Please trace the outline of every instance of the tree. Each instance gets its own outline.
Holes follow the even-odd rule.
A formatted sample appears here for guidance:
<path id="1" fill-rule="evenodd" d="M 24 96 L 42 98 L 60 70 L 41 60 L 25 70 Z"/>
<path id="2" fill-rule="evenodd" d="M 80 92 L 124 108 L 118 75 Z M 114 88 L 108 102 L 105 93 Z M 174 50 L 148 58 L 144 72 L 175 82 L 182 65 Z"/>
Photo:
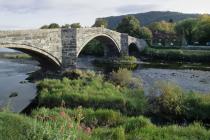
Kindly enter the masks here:
<path id="1" fill-rule="evenodd" d="M 70 25 L 72 29 L 73 28 L 79 28 L 83 27 L 79 24 L 81 23 L 74 23 Z"/>
<path id="2" fill-rule="evenodd" d="M 169 22 L 163 21 L 159 21 L 161 22 L 155 22 L 151 24 L 148 26 L 151 31 L 153 32 L 157 32 L 170 33 L 174 33 L 175 32 L 174 29 L 174 24 Z"/>
<path id="3" fill-rule="evenodd" d="M 44 25 L 39 29 L 48 29 L 50 27 L 48 25 Z"/>
<path id="4" fill-rule="evenodd" d="M 59 24 L 55 23 L 51 23 L 48 27 L 48 29 L 60 28 Z"/>
<path id="5" fill-rule="evenodd" d="M 65 29 L 71 28 L 71 25 L 70 24 L 66 24 L 61 27 L 62 28 L 67 28 Z"/>
<path id="6" fill-rule="evenodd" d="M 138 34 L 138 38 L 146 39 L 147 40 L 151 40 L 152 38 L 152 33 L 150 29 L 146 27 L 141 27 L 140 29 L 139 27 Z"/>
<path id="7" fill-rule="evenodd" d="M 117 28 L 117 31 L 122 33 L 126 33 L 132 36 L 137 37 L 138 37 L 138 32 L 140 29 L 140 23 L 138 19 L 133 16 L 126 16 L 126 18 L 125 16 L 119 24 Z"/>
<path id="8" fill-rule="evenodd" d="M 195 27 L 197 23 L 197 20 L 195 19 L 190 18 L 192 19 L 186 19 L 179 22 L 175 25 L 175 30 L 177 34 L 177 35 L 182 36 L 185 40 L 186 38 L 187 43 L 191 45 L 193 44 L 193 38 L 194 38 L 193 34 Z"/>
<path id="9" fill-rule="evenodd" d="M 199 41 L 200 44 L 205 45 L 206 45 L 207 42 L 210 42 L 210 16 L 208 15 L 202 15 L 202 16 L 198 18 L 198 21 L 195 27 L 194 34 L 195 34 L 195 38 L 198 42 Z"/>
<path id="10" fill-rule="evenodd" d="M 107 28 L 108 27 L 108 23 L 107 20 L 106 20 L 102 18 L 98 18 L 100 19 L 96 19 L 95 24 L 94 23 L 93 27 L 102 27 Z"/>

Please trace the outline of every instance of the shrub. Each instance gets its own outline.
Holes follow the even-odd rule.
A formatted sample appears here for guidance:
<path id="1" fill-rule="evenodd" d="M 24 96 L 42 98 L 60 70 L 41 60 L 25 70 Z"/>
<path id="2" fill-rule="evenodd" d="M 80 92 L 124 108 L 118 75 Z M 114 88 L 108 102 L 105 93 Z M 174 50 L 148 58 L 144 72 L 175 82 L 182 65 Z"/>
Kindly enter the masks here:
<path id="1" fill-rule="evenodd" d="M 117 72 L 113 71 L 111 74 L 110 79 L 112 81 L 117 85 L 124 86 L 128 86 L 132 78 L 132 74 L 131 71 L 130 71 L 126 69 L 122 69 L 120 68 Z"/>
<path id="2" fill-rule="evenodd" d="M 156 83 L 154 88 L 152 89 L 150 94 L 149 97 L 149 101 L 151 105 L 153 113 L 158 114 L 163 117 L 170 119 L 176 119 L 180 117 L 182 117 L 184 108 L 183 100 L 184 98 L 183 92 L 181 88 L 175 84 L 165 81 L 160 81 Z"/>

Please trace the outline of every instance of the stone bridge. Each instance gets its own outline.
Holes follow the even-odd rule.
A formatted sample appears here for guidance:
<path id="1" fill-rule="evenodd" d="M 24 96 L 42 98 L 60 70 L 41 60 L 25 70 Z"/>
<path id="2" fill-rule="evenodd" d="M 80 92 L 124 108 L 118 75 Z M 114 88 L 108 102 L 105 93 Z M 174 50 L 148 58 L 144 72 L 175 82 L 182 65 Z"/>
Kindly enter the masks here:
<path id="1" fill-rule="evenodd" d="M 111 56 L 119 54 L 122 55 L 128 55 L 129 45 L 134 43 L 140 51 L 146 47 L 146 43 L 144 40 L 135 38 L 125 34 L 114 31 L 104 28 L 79 28 L 77 29 L 49 29 L 27 30 L 4 31 L 0 31 L 0 48 L 10 48 L 24 52 L 29 54 L 37 58 L 42 60 L 51 62 L 51 64 L 55 64 L 60 67 L 65 69 L 76 65 L 77 59 L 79 55 L 82 50 L 90 41 L 94 39 L 98 39 L 105 44 L 104 54 L 108 56 L 111 55 Z"/>

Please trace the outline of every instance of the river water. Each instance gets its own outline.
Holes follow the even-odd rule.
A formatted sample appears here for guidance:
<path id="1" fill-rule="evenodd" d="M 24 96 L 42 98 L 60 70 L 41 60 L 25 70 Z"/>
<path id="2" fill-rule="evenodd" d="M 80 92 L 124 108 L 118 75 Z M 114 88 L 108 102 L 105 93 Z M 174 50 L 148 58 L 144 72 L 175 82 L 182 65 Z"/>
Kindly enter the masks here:
<path id="1" fill-rule="evenodd" d="M 164 80 L 170 81 L 181 86 L 184 89 L 188 91 L 194 91 L 202 93 L 210 93 L 210 69 L 208 65 L 192 64 L 181 64 L 177 65 L 173 64 L 155 63 L 146 63 L 141 61 L 137 68 L 133 71 L 133 75 L 142 79 L 145 91 L 148 94 L 149 90 L 156 82 Z M 30 60 L 18 61 L 5 59 L 0 59 L 0 108 L 2 107 L 9 106 L 12 111 L 19 112 L 29 105 L 31 101 L 35 98 L 36 94 L 36 84 L 32 83 L 27 80 L 31 73 L 40 69 L 37 62 Z M 96 67 L 91 63 L 94 57 L 80 57 L 78 61 L 78 67 L 81 69 L 88 69 L 96 71 L 104 71 L 105 67 Z M 10 97 L 11 93 L 18 93 L 17 97 Z"/>

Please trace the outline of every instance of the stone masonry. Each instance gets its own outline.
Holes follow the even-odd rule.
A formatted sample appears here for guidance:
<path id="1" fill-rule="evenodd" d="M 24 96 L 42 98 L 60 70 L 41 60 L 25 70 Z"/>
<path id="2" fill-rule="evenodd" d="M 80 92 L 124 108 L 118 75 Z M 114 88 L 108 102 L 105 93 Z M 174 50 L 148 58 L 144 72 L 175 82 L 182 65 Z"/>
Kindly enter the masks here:
<path id="1" fill-rule="evenodd" d="M 122 55 L 128 55 L 128 46 L 133 43 L 135 44 L 140 51 L 145 48 L 147 44 L 143 39 L 139 39 L 129 36 L 126 34 L 119 33 L 105 28 L 79 28 L 77 29 L 49 29 L 27 30 L 5 31 L 0 31 L 0 47 L 6 48 L 10 48 L 15 49 L 26 52 L 29 51 L 43 56 L 47 58 L 55 64 L 62 68 L 66 69 L 76 65 L 77 59 L 79 55 L 82 50 L 92 39 L 97 38 L 104 42 L 108 46 L 112 46 L 109 48 L 114 48 Z M 111 51 L 106 51 L 107 53 L 111 53 Z"/>

